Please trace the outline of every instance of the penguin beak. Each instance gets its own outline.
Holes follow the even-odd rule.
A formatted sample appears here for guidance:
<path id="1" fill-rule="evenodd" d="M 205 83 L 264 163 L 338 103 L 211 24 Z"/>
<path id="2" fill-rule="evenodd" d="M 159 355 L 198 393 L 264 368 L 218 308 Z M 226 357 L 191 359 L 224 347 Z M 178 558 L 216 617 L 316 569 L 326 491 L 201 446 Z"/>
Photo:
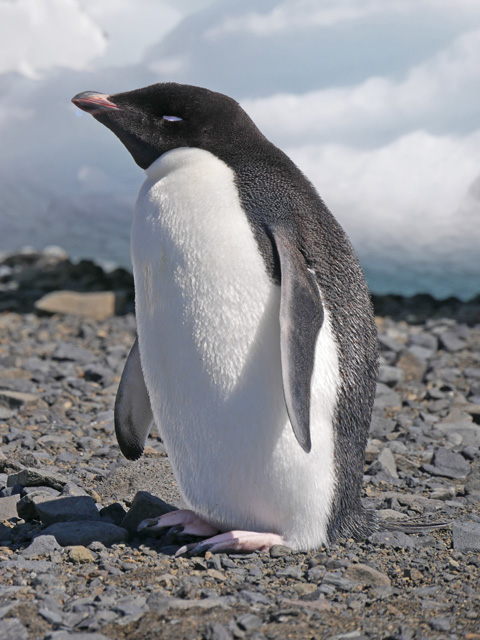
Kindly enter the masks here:
<path id="1" fill-rule="evenodd" d="M 72 103 L 76 105 L 79 108 L 93 115 L 96 115 L 106 111 L 121 111 L 122 108 L 111 101 L 107 95 L 92 91 L 87 91 L 75 95 L 72 99 Z"/>

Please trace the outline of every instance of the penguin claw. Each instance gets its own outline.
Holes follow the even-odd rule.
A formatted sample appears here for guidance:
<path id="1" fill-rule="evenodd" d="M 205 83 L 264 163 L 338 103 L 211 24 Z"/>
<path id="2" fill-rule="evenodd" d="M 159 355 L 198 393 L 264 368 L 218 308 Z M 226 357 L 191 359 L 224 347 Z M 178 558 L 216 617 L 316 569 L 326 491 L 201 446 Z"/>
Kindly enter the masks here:
<path id="1" fill-rule="evenodd" d="M 256 551 L 267 552 L 273 545 L 281 545 L 288 546 L 283 537 L 277 534 L 260 532 L 242 531 L 229 531 L 231 532 L 222 533 L 197 543 L 190 543 L 179 548 L 175 554 L 177 556 L 187 554 L 192 556 L 202 554 L 208 551 L 212 553 L 227 552 L 244 552 L 246 553 Z"/>
<path id="2" fill-rule="evenodd" d="M 201 537 L 210 536 L 218 532 L 218 529 L 209 524 L 190 510 L 184 509 L 169 512 L 156 518 L 151 518 L 143 520 L 137 527 L 137 531 L 148 529 L 149 532 L 156 532 L 165 529 L 169 529 L 168 533 L 187 535 L 192 535 Z"/>

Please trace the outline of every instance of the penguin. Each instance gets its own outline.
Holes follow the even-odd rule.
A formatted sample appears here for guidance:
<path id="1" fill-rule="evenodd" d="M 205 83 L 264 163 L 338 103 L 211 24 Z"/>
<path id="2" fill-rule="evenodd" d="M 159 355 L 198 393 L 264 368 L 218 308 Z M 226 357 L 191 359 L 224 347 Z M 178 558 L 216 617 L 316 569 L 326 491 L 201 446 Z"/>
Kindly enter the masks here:
<path id="1" fill-rule="evenodd" d="M 72 102 L 114 132 L 147 176 L 137 198 L 131 233 L 131 254 L 135 286 L 137 337 L 125 365 L 115 404 L 115 432 L 123 455 L 133 460 L 141 455 L 154 422 L 164 443 L 181 493 L 188 507 L 142 522 L 139 528 L 153 533 L 167 528 L 207 539 L 180 547 L 177 553 L 267 550 L 276 543 L 304 551 L 330 545 L 339 537 L 365 538 L 377 527 L 374 513 L 363 506 L 361 499 L 365 448 L 375 394 L 378 363 L 377 335 L 368 286 L 348 237 L 307 178 L 284 152 L 271 143 L 234 99 L 206 88 L 163 82 L 139 89 L 110 95 L 89 91 L 75 95 Z"/>

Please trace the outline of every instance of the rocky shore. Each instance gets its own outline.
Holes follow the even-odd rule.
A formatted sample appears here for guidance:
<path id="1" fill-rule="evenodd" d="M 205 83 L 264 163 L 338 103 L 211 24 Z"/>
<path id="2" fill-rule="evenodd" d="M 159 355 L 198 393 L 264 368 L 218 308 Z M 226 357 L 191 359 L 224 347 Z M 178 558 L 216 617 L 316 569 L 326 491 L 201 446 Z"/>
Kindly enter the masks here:
<path id="1" fill-rule="evenodd" d="M 143 458 L 135 463 L 124 460 L 115 441 L 112 406 L 122 369 L 135 335 L 132 276 L 122 269 L 106 270 L 88 260 L 74 263 L 57 247 L 38 253 L 32 250 L 0 256 L 0 603 L 0 636 L 1 640 L 127 639 L 144 640 L 158 638 L 221 640 L 242 639 L 398 639 L 480 638 L 480 296 L 466 304 L 454 299 L 439 302 L 428 296 L 374 298 L 381 346 L 381 369 L 365 467 L 365 500 L 384 520 L 453 521 L 448 527 L 417 533 L 380 529 L 365 541 L 342 540 L 332 548 L 301 554 L 277 546 L 268 554 L 173 557 L 182 541 L 169 536 L 153 539 L 136 534 L 137 523 L 144 518 L 182 504 L 161 440 L 153 433 Z"/>

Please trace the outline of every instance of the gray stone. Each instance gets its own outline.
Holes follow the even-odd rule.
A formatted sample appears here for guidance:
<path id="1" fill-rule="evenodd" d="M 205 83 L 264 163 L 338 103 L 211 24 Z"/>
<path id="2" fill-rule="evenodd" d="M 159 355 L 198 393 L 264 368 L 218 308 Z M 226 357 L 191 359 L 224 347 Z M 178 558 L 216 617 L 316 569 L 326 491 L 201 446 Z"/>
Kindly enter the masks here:
<path id="1" fill-rule="evenodd" d="M 476 491 L 480 491 L 480 462 L 475 462 L 472 466 L 465 485 L 465 490 L 467 494 Z"/>
<path id="2" fill-rule="evenodd" d="M 277 577 L 281 577 L 294 579 L 298 580 L 303 578 L 304 574 L 303 570 L 298 566 L 292 565 L 294 566 L 287 566 L 276 571 L 275 574 Z"/>
<path id="3" fill-rule="evenodd" d="M 13 517 L 17 517 L 17 504 L 20 499 L 20 494 L 0 498 L 0 523 Z"/>
<path id="4" fill-rule="evenodd" d="M 75 521 L 55 523 L 51 525 L 42 531 L 42 535 L 51 535 L 55 537 L 58 543 L 62 546 L 76 545 L 87 546 L 93 542 L 98 541 L 107 546 L 128 541 L 128 531 L 121 527 L 108 523 L 93 520 L 91 521 Z"/>
<path id="5" fill-rule="evenodd" d="M 95 356 L 93 352 L 69 343 L 60 343 L 50 357 L 54 360 L 63 361 L 69 361 L 81 364 L 86 364 L 95 360 Z"/>
<path id="6" fill-rule="evenodd" d="M 323 579 L 322 584 L 326 585 L 330 585 L 342 591 L 349 591 L 353 589 L 354 585 L 352 581 L 342 576 L 335 572 L 329 572 L 324 575 Z"/>
<path id="7" fill-rule="evenodd" d="M 447 330 L 443 332 L 439 335 L 439 339 L 441 346 L 445 349 L 450 352 L 456 352 L 461 350 L 466 347 L 466 342 L 458 336 L 456 332 Z"/>
<path id="8" fill-rule="evenodd" d="M 372 438 L 380 438 L 385 439 L 388 434 L 394 431 L 395 427 L 395 421 L 390 419 L 381 417 L 373 414 L 370 427 L 369 436 Z"/>
<path id="9" fill-rule="evenodd" d="M 171 505 L 145 491 L 139 491 L 135 496 L 130 509 L 123 519 L 120 526 L 127 530 L 131 535 L 135 534 L 138 526 L 144 519 L 156 517 L 176 509 Z"/>
<path id="10" fill-rule="evenodd" d="M 464 479 L 470 471 L 470 465 L 461 454 L 455 453 L 449 449 L 440 447 L 435 450 L 432 460 L 432 464 L 425 464 L 421 466 L 423 470 L 432 475 L 445 477 L 455 479 Z"/>
<path id="11" fill-rule="evenodd" d="M 61 491 L 66 482 L 66 480 L 56 475 L 51 474 L 48 470 L 43 470 L 31 468 L 25 468 L 13 474 L 8 475 L 7 486 L 9 487 L 17 485 L 28 486 L 38 486 L 45 485 L 57 490 Z"/>
<path id="12" fill-rule="evenodd" d="M 406 382 L 417 380 L 421 381 L 428 367 L 426 360 L 420 358 L 418 352 L 416 353 L 410 349 L 402 351 L 397 361 L 397 366 L 404 372 L 404 378 Z"/>
<path id="13" fill-rule="evenodd" d="M 349 566 L 345 572 L 344 576 L 354 582 L 367 586 L 390 586 L 390 580 L 387 575 L 365 564 L 358 563 Z"/>
<path id="14" fill-rule="evenodd" d="M 260 627 L 261 627 L 263 623 L 261 617 L 251 613 L 247 613 L 242 615 L 237 618 L 237 623 L 240 628 L 245 631 L 251 631 Z"/>
<path id="15" fill-rule="evenodd" d="M 41 534 L 34 539 L 29 546 L 21 552 L 22 557 L 29 559 L 32 559 L 36 557 L 50 556 L 51 553 L 62 550 L 54 536 L 50 535 L 43 535 Z"/>
<path id="16" fill-rule="evenodd" d="M 415 540 L 410 536 L 400 531 L 380 531 L 373 533 L 369 538 L 369 540 L 372 544 L 402 549 L 411 549 L 415 547 Z"/>
<path id="17" fill-rule="evenodd" d="M 43 524 L 48 525 L 58 522 L 85 520 L 99 520 L 100 516 L 94 500 L 89 496 L 71 496 L 67 497 L 60 497 L 53 500 L 39 502 L 36 506 L 37 513 Z"/>
<path id="18" fill-rule="evenodd" d="M 466 446 L 472 446 L 478 449 L 480 446 L 480 425 L 471 422 L 461 421 L 460 422 L 450 423 L 448 422 L 436 423 L 435 428 L 448 436 L 451 432 L 462 436 L 462 444 Z"/>
<path id="19" fill-rule="evenodd" d="M 370 467 L 368 471 L 369 475 L 374 475 L 380 471 L 384 471 L 394 478 L 398 478 L 397 468 L 394 456 L 391 450 L 386 446 L 380 453 L 377 459 Z"/>
<path id="20" fill-rule="evenodd" d="M 86 496 L 89 494 L 85 490 L 69 480 L 64 486 L 61 493 L 62 496 Z"/>
<path id="21" fill-rule="evenodd" d="M 219 623 L 214 622 L 208 625 L 206 629 L 205 636 L 205 640 L 232 640 L 233 637 L 226 627 Z"/>
<path id="22" fill-rule="evenodd" d="M 445 632 L 450 631 L 451 627 L 451 622 L 446 618 L 440 617 L 436 617 L 429 620 L 429 624 L 432 629 L 436 631 L 440 631 Z"/>
<path id="23" fill-rule="evenodd" d="M 452 531 L 453 545 L 454 549 L 461 551 L 468 550 L 480 551 L 480 522 L 475 522 L 471 521 L 461 522 L 455 521 L 452 526 Z"/>
<path id="24" fill-rule="evenodd" d="M 393 408 L 397 407 L 400 408 L 402 404 L 401 399 L 399 394 L 383 383 L 379 382 L 377 385 L 376 395 L 374 407 L 378 410 L 386 408 Z"/>
<path id="25" fill-rule="evenodd" d="M 26 405 L 32 406 L 35 405 L 45 405 L 44 401 L 37 395 L 31 393 L 27 393 L 19 391 L 11 391 L 3 389 L 0 392 L 0 406 L 9 409 L 18 409 Z"/>
<path id="26" fill-rule="evenodd" d="M 390 386 L 394 386 L 399 383 L 403 381 L 404 377 L 404 373 L 402 369 L 398 367 L 394 366 L 386 365 L 380 365 L 379 369 L 379 373 L 378 380 Z"/>
<path id="27" fill-rule="evenodd" d="M 0 621 L 0 638 L 3 640 L 28 640 L 29 634 L 27 630 L 18 618 L 6 618 L 1 620 Z"/>
<path id="28" fill-rule="evenodd" d="M 38 612 L 44 619 L 52 625 L 59 626 L 62 622 L 62 614 L 57 611 L 50 609 L 44 607 L 39 609 Z"/>
<path id="29" fill-rule="evenodd" d="M 379 334 L 378 338 L 381 346 L 386 347 L 386 349 L 395 352 L 401 351 L 405 346 L 398 342 L 394 339 L 387 335 L 383 334 Z"/>
<path id="30" fill-rule="evenodd" d="M 96 320 L 101 321 L 115 314 L 115 294 L 109 291 L 82 293 L 70 291 L 55 291 L 44 296 L 35 302 L 36 309 L 44 312 L 68 314 L 83 317 L 88 317 Z"/>

